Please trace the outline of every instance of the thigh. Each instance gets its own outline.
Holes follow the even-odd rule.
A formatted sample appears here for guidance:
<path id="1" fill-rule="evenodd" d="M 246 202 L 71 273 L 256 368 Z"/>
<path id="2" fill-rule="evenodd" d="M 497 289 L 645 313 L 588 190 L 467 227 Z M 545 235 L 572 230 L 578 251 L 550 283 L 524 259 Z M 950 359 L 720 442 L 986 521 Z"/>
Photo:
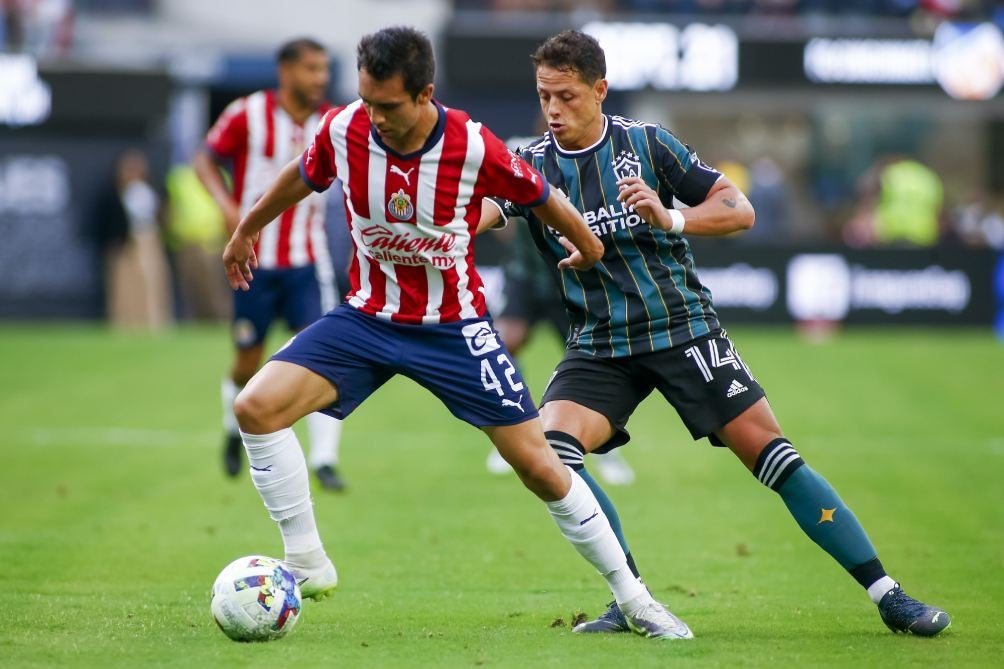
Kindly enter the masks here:
<path id="1" fill-rule="evenodd" d="M 531 394 L 520 372 L 489 318 L 464 320 L 449 324 L 420 326 L 396 325 L 400 333 L 401 365 L 399 371 L 433 392 L 456 417 L 479 428 L 518 424 L 538 416 Z"/>
<path id="2" fill-rule="evenodd" d="M 544 406 L 545 430 L 559 429 L 575 436 L 589 452 L 604 453 L 628 442 L 631 437 L 625 427 L 633 411 L 652 390 L 652 385 L 646 379 L 633 375 L 628 359 L 595 357 L 575 350 L 567 352 L 552 376 L 540 402 Z M 603 430 L 603 421 L 597 417 L 602 416 L 609 428 Z"/>
<path id="3" fill-rule="evenodd" d="M 719 331 L 666 350 L 638 356 L 635 360 L 639 372 L 652 378 L 656 387 L 675 408 L 694 439 L 708 437 L 713 445 L 720 446 L 724 445 L 716 435 L 719 430 L 765 397 L 765 393 L 742 360 L 724 331 Z"/>
<path id="4" fill-rule="evenodd" d="M 280 360 L 271 360 L 256 373 L 241 392 L 242 399 L 249 402 L 253 410 L 256 427 L 252 431 L 270 432 L 292 424 L 307 414 L 325 409 L 338 401 L 338 390 L 324 377 L 303 366 Z"/>
<path id="5" fill-rule="evenodd" d="M 396 342 L 388 336 L 383 325 L 374 318 L 358 312 L 350 306 L 341 305 L 296 335 L 282 348 L 273 355 L 271 360 L 292 363 L 308 369 L 327 380 L 337 391 L 337 400 L 328 406 L 322 407 L 321 411 L 337 418 L 345 418 L 371 394 L 394 375 L 394 362 L 398 354 Z"/>
<path id="6" fill-rule="evenodd" d="M 233 311 L 231 331 L 234 344 L 239 348 L 247 348 L 263 344 L 270 325 L 276 317 L 281 293 L 276 275 L 272 270 L 255 270 L 255 279 L 251 282 L 249 291 L 233 290 Z"/>
<path id="7" fill-rule="evenodd" d="M 283 317 L 290 329 L 295 332 L 300 331 L 321 317 L 321 289 L 315 267 L 311 266 L 286 270 L 282 279 L 282 295 L 281 300 Z"/>

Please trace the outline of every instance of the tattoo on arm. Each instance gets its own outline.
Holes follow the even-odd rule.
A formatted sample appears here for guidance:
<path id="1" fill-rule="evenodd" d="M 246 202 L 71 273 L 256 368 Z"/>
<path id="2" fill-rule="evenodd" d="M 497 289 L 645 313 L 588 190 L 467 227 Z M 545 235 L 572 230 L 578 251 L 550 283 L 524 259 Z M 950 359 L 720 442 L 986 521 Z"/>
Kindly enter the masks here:
<path id="1" fill-rule="evenodd" d="M 734 209 L 737 203 L 735 199 L 726 197 L 722 197 L 722 202 L 729 208 Z"/>

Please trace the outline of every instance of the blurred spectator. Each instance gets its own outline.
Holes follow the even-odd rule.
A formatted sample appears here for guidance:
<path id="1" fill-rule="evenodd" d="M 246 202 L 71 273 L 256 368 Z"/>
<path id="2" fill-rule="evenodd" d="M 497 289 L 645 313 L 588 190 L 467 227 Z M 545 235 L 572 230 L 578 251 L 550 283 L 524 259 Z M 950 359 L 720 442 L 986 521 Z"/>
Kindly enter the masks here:
<path id="1" fill-rule="evenodd" d="M 756 222 L 753 228 L 740 235 L 740 239 L 746 242 L 774 244 L 784 243 L 788 235 L 789 225 L 789 194 L 784 175 L 779 165 L 771 157 L 763 156 L 754 161 L 749 171 L 750 189 L 746 192 L 756 213 Z"/>
<path id="2" fill-rule="evenodd" d="M 71 0 L 1 0 L 3 11 L 3 49 L 10 52 L 25 52 L 40 57 L 64 56 L 72 44 L 74 27 L 74 7 Z"/>
<path id="3" fill-rule="evenodd" d="M 851 246 L 864 246 L 876 244 L 903 244 L 919 246 L 933 246 L 938 242 L 940 235 L 940 217 L 944 194 L 941 178 L 928 167 L 911 158 L 888 158 L 880 161 L 862 177 L 859 187 L 859 206 L 856 214 L 844 229 L 844 239 Z"/>
<path id="4" fill-rule="evenodd" d="M 168 324 L 171 304 L 168 267 L 159 229 L 160 198 L 148 181 L 148 164 L 145 155 L 137 150 L 128 150 L 118 159 L 114 182 L 99 201 L 92 230 L 103 255 L 107 315 L 111 324 L 120 327 L 156 330 Z"/>
<path id="5" fill-rule="evenodd" d="M 993 203 L 986 193 L 979 192 L 967 203 L 957 209 L 954 222 L 953 232 L 960 242 L 968 246 L 1004 250 L 1004 220 L 999 207 L 995 207 Z"/>
<path id="6" fill-rule="evenodd" d="M 193 168 L 187 164 L 180 164 L 169 170 L 166 180 L 168 198 L 167 245 L 173 256 L 185 315 L 197 320 L 212 321 L 229 320 L 231 295 L 221 260 L 224 225 L 223 214 L 200 182 Z"/>

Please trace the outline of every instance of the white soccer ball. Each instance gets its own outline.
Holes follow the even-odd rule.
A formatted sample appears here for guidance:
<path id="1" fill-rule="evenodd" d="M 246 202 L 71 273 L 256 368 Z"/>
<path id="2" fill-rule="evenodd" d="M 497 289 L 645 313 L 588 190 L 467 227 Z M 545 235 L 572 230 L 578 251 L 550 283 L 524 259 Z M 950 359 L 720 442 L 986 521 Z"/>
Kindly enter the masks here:
<path id="1" fill-rule="evenodd" d="M 293 576 L 279 560 L 264 556 L 252 555 L 237 559 L 224 568 L 215 581 L 211 595 L 211 612 L 220 629 L 230 638 L 237 641 L 267 641 L 280 638 L 289 633 L 297 621 L 301 608 L 301 592 Z"/>

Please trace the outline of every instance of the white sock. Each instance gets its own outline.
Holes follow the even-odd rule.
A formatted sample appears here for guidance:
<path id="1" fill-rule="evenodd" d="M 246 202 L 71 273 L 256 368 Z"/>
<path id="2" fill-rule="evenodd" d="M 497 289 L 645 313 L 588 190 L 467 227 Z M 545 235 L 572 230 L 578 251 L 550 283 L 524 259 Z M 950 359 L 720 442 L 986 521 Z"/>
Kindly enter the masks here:
<path id="1" fill-rule="evenodd" d="M 310 468 L 314 470 L 325 465 L 337 466 L 338 461 L 340 440 L 342 429 L 342 421 L 320 412 L 314 412 L 306 416 L 306 420 L 310 439 L 310 453 L 309 460 Z"/>
<path id="2" fill-rule="evenodd" d="M 295 434 L 290 427 L 273 433 L 260 435 L 240 433 L 247 452 L 251 477 L 272 519 L 278 522 L 284 543 L 287 559 L 292 559 L 294 566 L 311 567 L 322 567 L 326 558 L 313 515 L 306 462 Z"/>
<path id="3" fill-rule="evenodd" d="M 648 592 L 633 575 L 627 565 L 626 558 L 610 526 L 609 522 L 588 486 L 579 476 L 569 469 L 572 484 L 568 493 L 562 500 L 545 503 L 564 536 L 586 560 L 590 562 L 606 580 L 618 604 L 633 600 Z"/>
<path id="4" fill-rule="evenodd" d="M 876 581 L 867 588 L 868 595 L 875 604 L 878 604 L 886 593 L 897 585 L 896 581 L 889 576 L 886 575 Z"/>
<path id="5" fill-rule="evenodd" d="M 313 568 L 324 565 L 327 557 L 319 537 L 313 513 L 301 513 L 295 516 L 279 521 L 279 526 L 283 537 L 285 553 L 284 561 L 288 564 L 297 567 Z"/>
<path id="6" fill-rule="evenodd" d="M 223 412 L 223 426 L 226 434 L 236 436 L 239 432 L 239 428 L 234 411 L 234 402 L 240 390 L 233 380 L 227 377 L 222 380 L 221 387 L 221 397 Z"/>

